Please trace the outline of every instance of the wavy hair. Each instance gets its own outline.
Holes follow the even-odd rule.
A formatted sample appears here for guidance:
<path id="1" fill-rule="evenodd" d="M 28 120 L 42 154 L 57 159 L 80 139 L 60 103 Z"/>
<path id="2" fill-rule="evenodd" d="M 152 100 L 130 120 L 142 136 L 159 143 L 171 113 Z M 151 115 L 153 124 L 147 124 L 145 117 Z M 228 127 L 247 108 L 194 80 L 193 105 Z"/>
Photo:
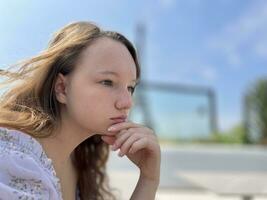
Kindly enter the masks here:
<path id="1" fill-rule="evenodd" d="M 102 37 L 107 37 L 122 43 L 127 47 L 136 65 L 137 79 L 140 79 L 140 68 L 135 48 L 129 40 L 119 33 L 111 31 L 103 31 L 96 25 L 90 22 L 82 21 L 66 25 L 61 29 L 55 33 L 49 43 L 48 47 L 37 55 L 26 60 L 17 63 L 11 66 L 6 70 L 1 70 L 0 74 L 2 78 L 1 88 L 7 87 L 1 96 L 0 103 L 0 126 L 12 128 L 22 131 L 34 137 L 46 137 L 50 136 L 60 122 L 60 107 L 54 91 L 55 81 L 59 72 L 65 75 L 71 74 L 83 50 L 89 46 L 96 39 Z M 111 191 L 106 170 L 106 164 L 109 154 L 109 149 L 108 145 L 102 141 L 99 135 L 94 135 L 84 141 L 76 147 L 73 153 L 73 162 L 78 174 L 78 186 L 81 200 L 92 200 L 115 199 L 115 195 Z"/>

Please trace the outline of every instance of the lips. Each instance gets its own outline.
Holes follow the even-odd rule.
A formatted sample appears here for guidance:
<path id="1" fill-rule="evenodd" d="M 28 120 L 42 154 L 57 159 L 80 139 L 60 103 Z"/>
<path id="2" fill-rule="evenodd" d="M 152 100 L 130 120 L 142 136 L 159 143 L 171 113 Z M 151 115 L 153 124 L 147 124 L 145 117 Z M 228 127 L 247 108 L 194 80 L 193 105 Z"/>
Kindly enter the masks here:
<path id="1" fill-rule="evenodd" d="M 127 116 L 119 116 L 121 117 L 110 118 L 114 123 L 118 123 L 125 122 L 127 118 Z"/>
<path id="2" fill-rule="evenodd" d="M 111 120 L 115 123 L 118 123 L 125 122 L 125 119 L 122 119 L 118 118 L 117 119 L 113 119 Z"/>

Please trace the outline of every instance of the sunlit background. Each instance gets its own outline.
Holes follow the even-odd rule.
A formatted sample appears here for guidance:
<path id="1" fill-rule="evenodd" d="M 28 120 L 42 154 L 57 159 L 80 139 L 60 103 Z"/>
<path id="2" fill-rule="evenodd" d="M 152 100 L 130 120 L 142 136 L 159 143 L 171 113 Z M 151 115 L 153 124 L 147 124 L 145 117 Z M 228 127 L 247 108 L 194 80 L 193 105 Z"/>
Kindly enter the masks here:
<path id="1" fill-rule="evenodd" d="M 18 61 L 36 54 L 46 47 L 53 32 L 71 22 L 85 20 L 94 22 L 104 29 L 121 32 L 134 43 L 138 51 L 142 67 L 142 78 L 134 96 L 135 106 L 131 113 L 132 120 L 146 125 L 154 129 L 158 136 L 162 150 L 162 167 L 161 182 L 156 199 L 168 200 L 175 199 L 191 200 L 237 199 L 251 199 L 255 194 L 255 199 L 266 199 L 267 189 L 267 93 L 267 0 L 261 0 L 139 0 L 100 0 L 96 1 L 82 0 L 73 1 L 67 0 L 47 1 L 21 0 L 2 0 L 0 4 L 0 62 L 1 70 Z M 119 158 L 112 152 L 109 166 L 111 181 L 120 191 L 122 199 L 129 199 L 138 177 L 138 170 L 132 166 L 126 158 Z"/>

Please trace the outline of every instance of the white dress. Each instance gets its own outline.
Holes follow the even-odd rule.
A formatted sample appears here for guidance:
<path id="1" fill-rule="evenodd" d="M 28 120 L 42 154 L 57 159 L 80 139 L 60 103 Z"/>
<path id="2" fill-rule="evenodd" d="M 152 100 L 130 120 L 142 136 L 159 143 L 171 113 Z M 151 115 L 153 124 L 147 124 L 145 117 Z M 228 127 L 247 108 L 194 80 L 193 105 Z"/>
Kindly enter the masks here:
<path id="1" fill-rule="evenodd" d="M 0 127 L 0 200 L 62 200 L 62 196 L 60 182 L 53 167 L 51 159 L 47 157 L 40 143 L 35 139 L 29 135 L 20 131 Z M 77 195 L 76 199 L 79 199 L 77 190 Z"/>

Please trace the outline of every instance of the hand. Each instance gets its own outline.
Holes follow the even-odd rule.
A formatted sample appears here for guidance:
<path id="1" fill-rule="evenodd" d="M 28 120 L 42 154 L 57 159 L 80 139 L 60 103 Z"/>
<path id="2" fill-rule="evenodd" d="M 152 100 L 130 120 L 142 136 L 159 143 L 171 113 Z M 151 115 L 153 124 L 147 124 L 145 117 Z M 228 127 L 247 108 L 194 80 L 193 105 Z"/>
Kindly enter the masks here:
<path id="1" fill-rule="evenodd" d="M 126 155 L 140 170 L 141 177 L 150 180 L 155 181 L 159 181 L 160 171 L 160 167 L 161 155 L 160 148 L 157 137 L 154 132 L 150 129 L 141 125 L 137 124 L 128 121 L 113 125 L 109 128 L 107 134 L 102 136 L 101 139 L 105 142 L 112 146 L 112 150 L 120 149 L 119 156 L 123 156 Z"/>

